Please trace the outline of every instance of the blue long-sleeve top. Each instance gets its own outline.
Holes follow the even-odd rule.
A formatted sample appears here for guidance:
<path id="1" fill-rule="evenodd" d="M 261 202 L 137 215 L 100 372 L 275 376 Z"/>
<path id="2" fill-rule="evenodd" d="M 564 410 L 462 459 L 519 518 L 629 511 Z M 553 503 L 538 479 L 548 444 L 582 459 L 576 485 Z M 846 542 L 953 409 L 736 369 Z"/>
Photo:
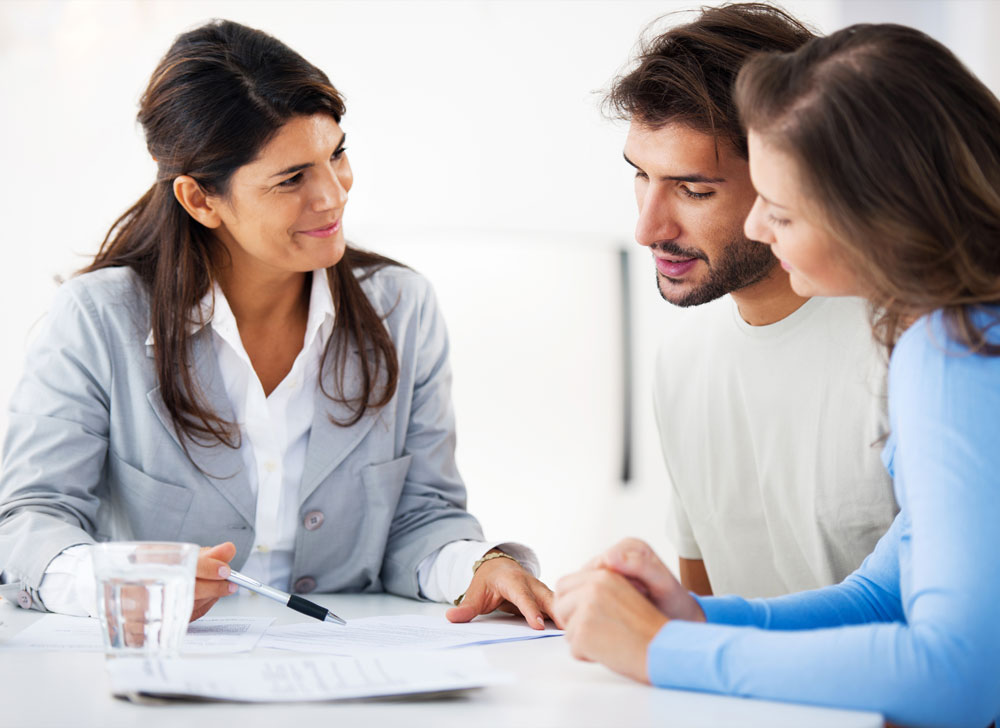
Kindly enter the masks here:
<path id="1" fill-rule="evenodd" d="M 669 621 L 651 642 L 647 655 L 648 674 L 654 685 L 882 712 L 891 721 L 908 725 L 984 727 L 1000 715 L 1000 357 L 972 354 L 947 337 L 941 313 L 920 319 L 900 338 L 889 364 L 890 437 L 883 452 L 901 511 L 871 555 L 842 584 L 772 599 L 747 600 L 730 596 L 699 599 L 709 624 Z M 992 330 L 987 338 L 996 343 L 1000 333 Z"/>

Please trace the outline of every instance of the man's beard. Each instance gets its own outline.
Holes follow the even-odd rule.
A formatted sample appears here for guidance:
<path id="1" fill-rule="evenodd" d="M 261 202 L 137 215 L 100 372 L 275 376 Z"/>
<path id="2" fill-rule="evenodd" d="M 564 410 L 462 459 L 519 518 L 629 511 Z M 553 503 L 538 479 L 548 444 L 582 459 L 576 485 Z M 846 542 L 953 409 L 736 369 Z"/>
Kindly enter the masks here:
<path id="1" fill-rule="evenodd" d="M 771 252 L 769 246 L 753 241 L 741 236 L 739 240 L 733 242 L 726 246 L 718 260 L 710 265 L 708 278 L 701 285 L 685 294 L 679 300 L 674 300 L 664 293 L 659 281 L 661 274 L 657 272 L 657 287 L 662 298 L 672 304 L 683 307 L 695 306 L 707 303 L 729 293 L 745 288 L 762 280 L 767 276 L 778 262 Z M 689 255 L 690 253 L 671 243 L 661 243 L 654 247 L 676 255 Z M 696 256 L 707 262 L 704 254 Z"/>

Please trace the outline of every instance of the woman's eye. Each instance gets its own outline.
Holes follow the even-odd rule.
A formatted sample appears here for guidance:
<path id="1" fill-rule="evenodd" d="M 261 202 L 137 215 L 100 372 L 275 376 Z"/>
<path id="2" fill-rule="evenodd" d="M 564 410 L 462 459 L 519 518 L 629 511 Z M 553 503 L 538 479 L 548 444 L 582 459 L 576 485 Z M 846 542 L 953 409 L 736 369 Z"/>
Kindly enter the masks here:
<path id="1" fill-rule="evenodd" d="M 769 223 L 777 227 L 782 227 L 786 226 L 790 223 L 789 219 L 778 218 L 771 214 L 769 214 L 768 217 Z"/>
<path id="2" fill-rule="evenodd" d="M 694 199 L 706 199 L 710 197 L 716 193 L 714 191 L 702 192 L 696 192 L 681 184 L 681 189 L 687 197 Z"/>
<path id="3" fill-rule="evenodd" d="M 302 181 L 302 173 L 300 172 L 285 180 L 278 184 L 278 187 L 293 187 Z"/>
<path id="4" fill-rule="evenodd" d="M 341 147 L 336 150 L 333 154 L 331 158 L 334 160 L 338 160 L 342 158 L 347 150 L 347 146 Z"/>

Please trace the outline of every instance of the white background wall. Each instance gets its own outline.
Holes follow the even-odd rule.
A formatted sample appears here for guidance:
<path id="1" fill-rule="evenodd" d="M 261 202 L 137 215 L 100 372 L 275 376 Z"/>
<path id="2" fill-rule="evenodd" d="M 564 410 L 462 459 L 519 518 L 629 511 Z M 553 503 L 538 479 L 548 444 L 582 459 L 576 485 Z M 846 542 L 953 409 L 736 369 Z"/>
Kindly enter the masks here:
<path id="1" fill-rule="evenodd" d="M 70 274 L 92 256 L 110 223 L 148 187 L 155 173 L 134 118 L 147 77 L 176 34 L 214 17 L 230 18 L 271 32 L 325 70 L 347 98 L 346 128 L 356 181 L 345 220 L 347 235 L 359 244 L 392 254 L 427 274 L 438 289 L 453 338 L 460 463 L 470 489 L 470 506 L 492 535 L 521 539 L 538 549 L 546 578 L 554 579 L 626 533 L 644 536 L 674 560 L 663 534 L 666 484 L 648 400 L 651 359 L 659 333 L 674 311 L 657 296 L 648 256 L 631 243 L 635 215 L 629 170 L 620 158 L 626 127 L 601 118 L 598 93 L 627 61 L 641 28 L 665 13 L 698 5 L 694 2 L 164 2 L 153 0 L 62 2 L 7 0 L 0 4 L 0 204 L 5 262 L 0 268 L 0 402 L 6 402 L 21 370 L 25 341 L 55 289 L 54 276 Z M 989 2 L 800 0 L 785 7 L 823 32 L 858 21 L 894 21 L 919 26 L 947 43 L 993 88 L 1000 86 L 1000 52 L 991 39 L 1000 26 L 1000 4 Z M 633 481 L 624 487 L 618 476 L 621 448 L 616 249 L 631 246 L 636 326 L 636 461 Z"/>

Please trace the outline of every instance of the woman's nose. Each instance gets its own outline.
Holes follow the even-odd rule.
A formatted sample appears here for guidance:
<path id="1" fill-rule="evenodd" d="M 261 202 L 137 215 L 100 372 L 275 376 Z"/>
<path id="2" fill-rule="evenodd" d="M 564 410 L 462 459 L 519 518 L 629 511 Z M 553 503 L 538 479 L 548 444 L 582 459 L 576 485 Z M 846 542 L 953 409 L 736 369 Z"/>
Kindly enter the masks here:
<path id="1" fill-rule="evenodd" d="M 755 200 L 744 224 L 744 234 L 750 240 L 770 245 L 775 241 L 770 227 L 767 223 L 765 218 L 764 205 L 763 200 L 758 196 Z"/>
<path id="2" fill-rule="evenodd" d="M 346 205 L 350 183 L 334 170 L 329 170 L 320 180 L 313 203 L 313 208 L 317 211 L 342 208 Z"/>

